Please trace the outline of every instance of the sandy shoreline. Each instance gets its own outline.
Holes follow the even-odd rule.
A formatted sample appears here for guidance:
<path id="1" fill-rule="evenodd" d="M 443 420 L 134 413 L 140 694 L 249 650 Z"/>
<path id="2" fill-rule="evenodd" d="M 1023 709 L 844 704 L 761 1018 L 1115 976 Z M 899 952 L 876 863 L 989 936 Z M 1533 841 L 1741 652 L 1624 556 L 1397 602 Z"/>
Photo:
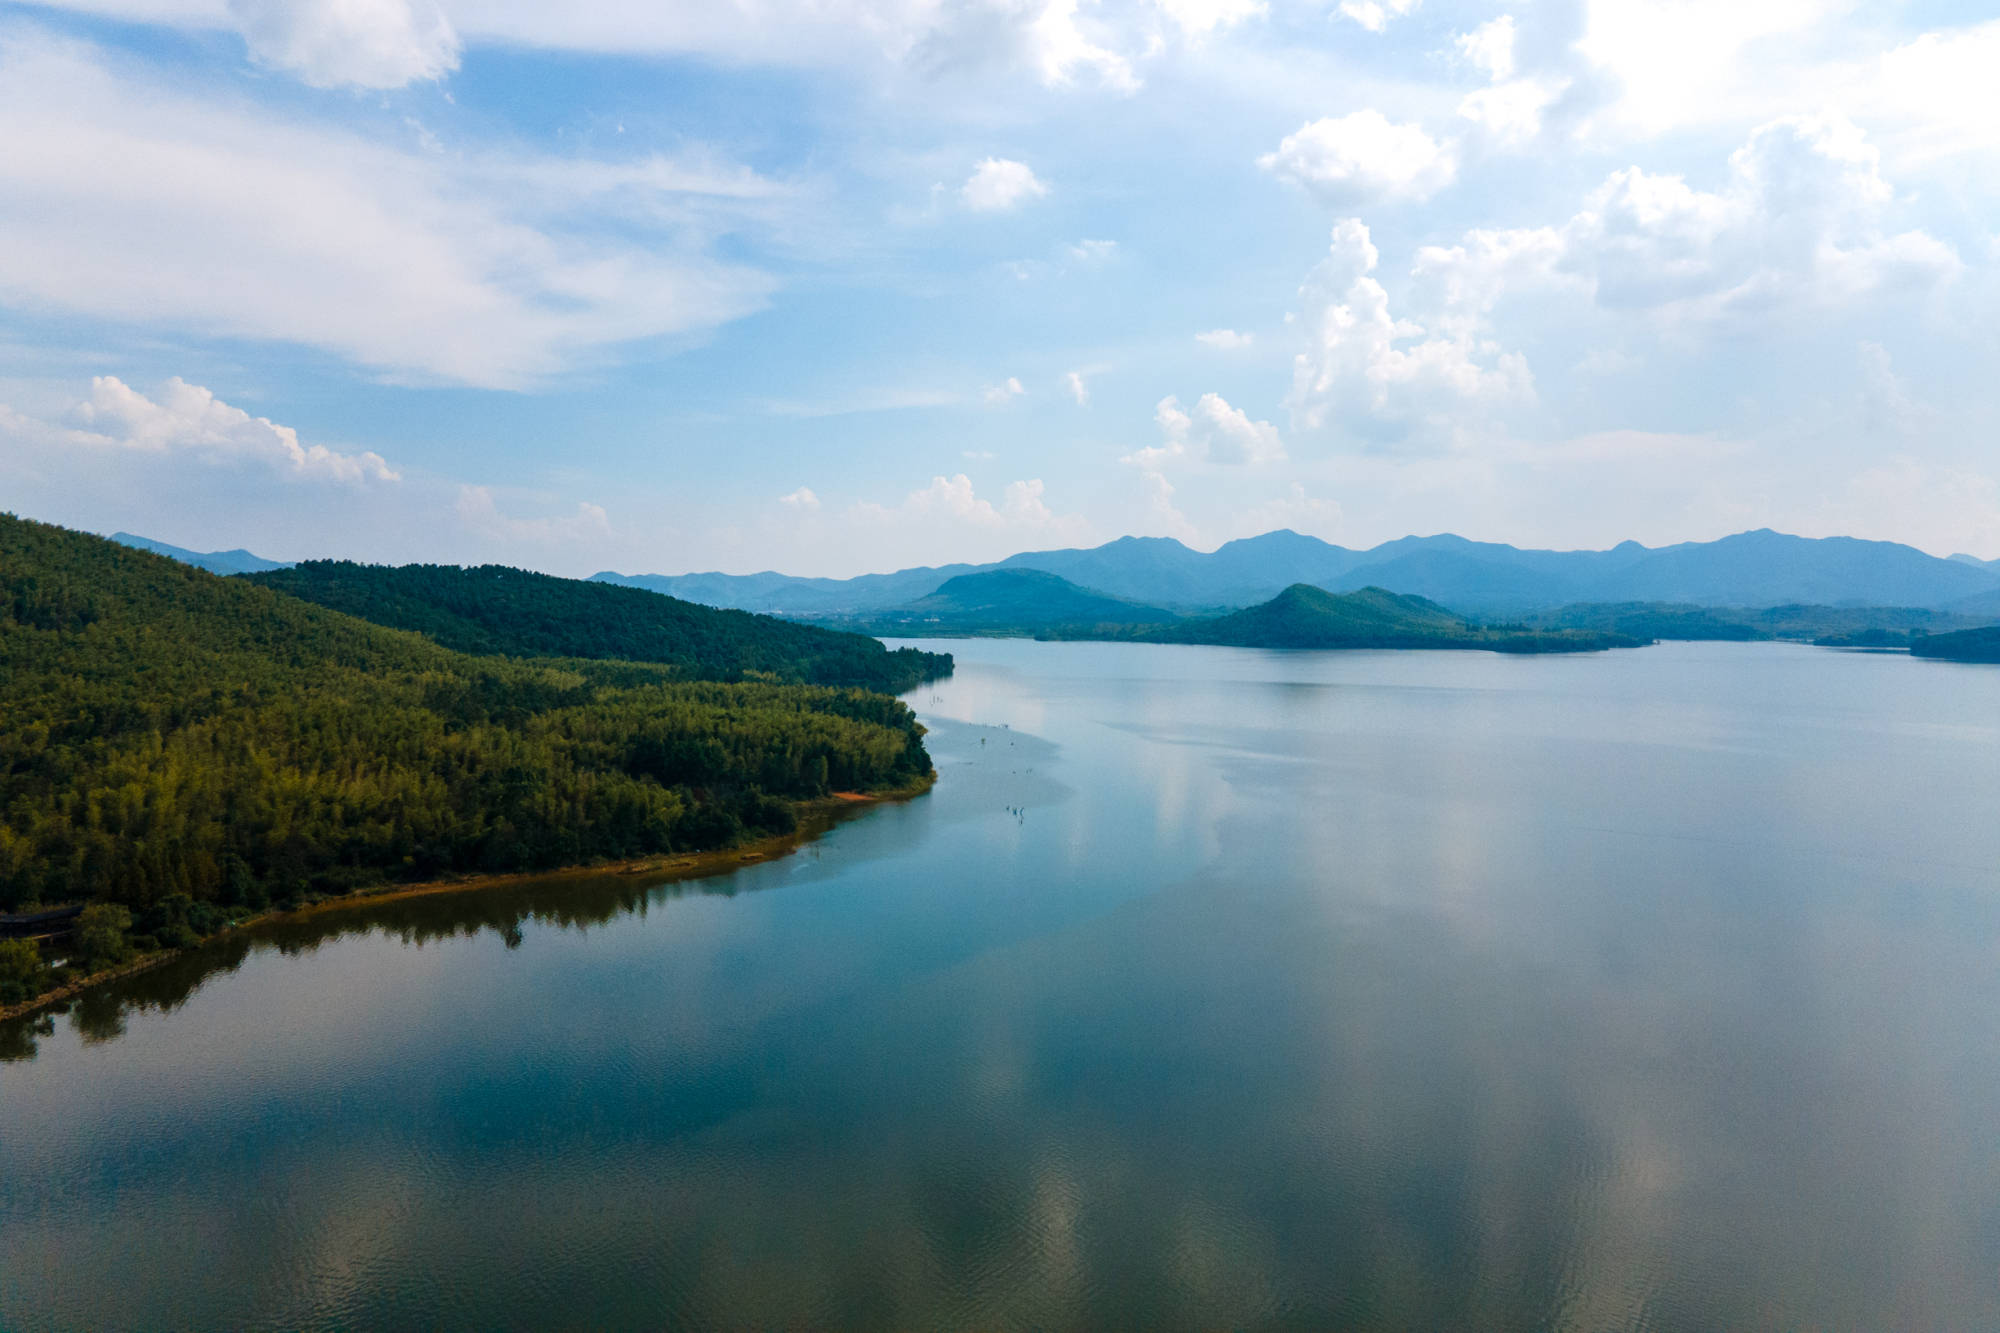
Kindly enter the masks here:
<path id="1" fill-rule="evenodd" d="M 289 910 L 270 910 L 248 917 L 203 940 L 203 944 L 264 923 L 307 918 L 348 909 L 416 897 L 476 891 L 525 882 L 616 875 L 646 876 L 658 882 L 707 877 L 748 864 L 784 857 L 821 836 L 837 824 L 841 816 L 867 806 L 911 799 L 929 791 L 937 781 L 935 773 L 903 787 L 870 793 L 840 792 L 797 806 L 799 825 L 793 833 L 775 835 L 726 849 L 601 862 L 544 870 L 456 876 L 409 884 L 384 883 Z M 182 955 L 186 950 L 162 950 L 113 968 L 69 981 L 30 1000 L 0 1009 L 2 1023 L 72 999 L 91 988 L 160 966 Z"/>

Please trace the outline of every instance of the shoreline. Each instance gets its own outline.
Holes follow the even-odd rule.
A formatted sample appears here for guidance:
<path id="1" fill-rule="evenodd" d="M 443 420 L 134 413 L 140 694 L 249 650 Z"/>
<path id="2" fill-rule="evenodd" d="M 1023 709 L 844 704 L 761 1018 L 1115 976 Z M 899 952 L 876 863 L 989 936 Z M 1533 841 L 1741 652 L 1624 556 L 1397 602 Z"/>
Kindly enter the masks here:
<path id="1" fill-rule="evenodd" d="M 936 772 L 904 786 L 875 792 L 839 792 L 797 805 L 798 826 L 790 833 L 772 835 L 728 848 L 588 863 L 542 870 L 460 875 L 406 884 L 386 882 L 285 910 L 269 909 L 234 923 L 203 939 L 198 948 L 241 931 L 280 920 L 298 920 L 348 909 L 411 898 L 478 891 L 530 881 L 598 877 L 610 875 L 653 876 L 656 883 L 695 879 L 787 856 L 831 831 L 847 813 L 858 813 L 867 807 L 910 800 L 929 792 L 939 779 Z M 75 998 L 93 988 L 161 966 L 191 951 L 171 948 L 148 954 L 118 966 L 68 981 L 32 999 L 0 1008 L 1 1024 Z"/>

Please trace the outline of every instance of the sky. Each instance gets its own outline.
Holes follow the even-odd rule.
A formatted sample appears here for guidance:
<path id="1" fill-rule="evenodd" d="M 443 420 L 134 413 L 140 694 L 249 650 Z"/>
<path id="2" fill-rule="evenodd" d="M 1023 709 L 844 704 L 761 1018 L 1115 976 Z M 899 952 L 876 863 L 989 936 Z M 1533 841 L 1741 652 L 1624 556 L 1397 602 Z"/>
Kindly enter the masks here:
<path id="1" fill-rule="evenodd" d="M 1545 4 L 1402 0 L 124 0 L 0 5 L 0 510 L 80 528 L 278 557 L 507 563 L 564 574 L 768 570 L 836 576 L 1159 534 L 1200 548 L 1282 527 L 1356 547 L 1428 532 L 1554 548 L 1705 540 L 1758 526 L 2000 556 L 2000 23 L 1991 6 L 1931 0 L 1570 0 Z"/>

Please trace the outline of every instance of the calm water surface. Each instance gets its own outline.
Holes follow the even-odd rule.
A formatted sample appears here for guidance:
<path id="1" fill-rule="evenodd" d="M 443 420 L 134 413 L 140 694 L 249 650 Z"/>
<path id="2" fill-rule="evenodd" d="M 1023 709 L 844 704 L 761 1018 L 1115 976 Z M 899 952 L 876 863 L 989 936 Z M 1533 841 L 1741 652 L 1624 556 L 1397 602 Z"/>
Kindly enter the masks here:
<path id="1" fill-rule="evenodd" d="M 274 929 L 103 994 L 44 1028 L 0 1032 L 0 1328 L 785 1326 L 2000 1329 L 2000 670 L 1774 645 L 1687 645 L 1555 660 L 1471 654 L 1274 654 L 1208 648 L 957 642 L 958 676 L 916 693 L 943 779 L 929 797 L 853 819 L 798 855 L 691 885 L 604 878 L 382 905 Z"/>

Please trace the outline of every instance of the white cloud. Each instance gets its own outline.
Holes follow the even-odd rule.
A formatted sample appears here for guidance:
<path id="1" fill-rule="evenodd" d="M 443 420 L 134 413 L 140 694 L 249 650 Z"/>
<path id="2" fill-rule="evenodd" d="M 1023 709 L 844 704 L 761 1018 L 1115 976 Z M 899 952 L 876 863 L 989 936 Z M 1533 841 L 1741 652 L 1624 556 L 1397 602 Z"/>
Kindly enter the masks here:
<path id="1" fill-rule="evenodd" d="M 821 502 L 818 496 L 809 488 L 802 486 L 792 492 L 779 497 L 779 503 L 797 511 L 812 512 L 821 509 Z"/>
<path id="2" fill-rule="evenodd" d="M 400 481 L 400 477 L 377 452 L 339 453 L 319 444 L 303 445 L 294 429 L 251 415 L 216 398 L 209 390 L 175 377 L 167 381 L 157 401 L 136 391 L 114 376 L 93 378 L 90 397 L 72 410 L 73 427 L 52 436 L 68 447 L 130 450 L 149 454 L 189 456 L 208 463 L 257 462 L 283 474 L 306 479 L 351 483 Z"/>
<path id="3" fill-rule="evenodd" d="M 1491 82 L 1500 83 L 1512 78 L 1516 65 L 1515 51 L 1516 25 L 1512 15 L 1504 14 L 1456 37 L 1455 45 L 1462 58 L 1484 73 Z"/>
<path id="4" fill-rule="evenodd" d="M 983 391 L 982 400 L 987 406 L 1001 406 L 1027 393 L 1018 377 L 1009 377 L 1001 383 L 988 387 Z"/>
<path id="5" fill-rule="evenodd" d="M 1567 85 L 1524 78 L 1494 85 L 1467 95 L 1459 104 L 1459 115 L 1480 127 L 1493 142 L 1504 147 L 1518 147 L 1535 138 L 1542 129 L 1544 114 Z"/>
<path id="6" fill-rule="evenodd" d="M 1295 481 L 1289 483 L 1281 495 L 1244 511 L 1237 517 L 1236 530 L 1241 536 L 1253 536 L 1279 529 L 1285 529 L 1328 538 L 1338 528 L 1343 516 L 1341 506 L 1334 501 L 1309 495 L 1304 485 Z"/>
<path id="7" fill-rule="evenodd" d="M 1261 464 L 1283 461 L 1287 455 L 1277 429 L 1266 421 L 1252 421 L 1244 411 L 1233 407 L 1217 393 L 1203 394 L 1192 410 L 1183 409 L 1177 397 L 1169 395 L 1156 406 L 1155 420 L 1162 433 L 1162 444 L 1133 452 L 1121 460 L 1151 469 L 1180 458 L 1193 458 L 1220 465 Z"/>
<path id="8" fill-rule="evenodd" d="M 1255 340 L 1253 334 L 1225 328 L 1219 328 L 1195 334 L 1196 341 L 1219 350 L 1239 350 L 1252 346 Z"/>
<path id="9" fill-rule="evenodd" d="M 1936 420 L 1937 413 L 1914 396 L 1906 382 L 1894 370 L 1890 353 L 1879 342 L 1863 341 L 1858 347 L 1861 417 L 1863 428 L 1872 434 L 1907 441 Z"/>
<path id="10" fill-rule="evenodd" d="M 205 335 L 285 341 L 322 349 L 394 377 L 510 388 L 536 383 L 620 342 L 709 328 L 758 308 L 772 283 L 764 275 L 705 256 L 705 240 L 772 206 L 777 190 L 746 172 L 683 167 L 661 160 L 624 163 L 402 152 L 272 113 L 198 101 L 90 48 L 17 27 L 0 33 L 0 124 L 7 125 L 8 150 L 0 155 L 0 300 L 18 309 L 66 312 Z"/>
<path id="11" fill-rule="evenodd" d="M 229 0 L 228 11 L 258 63 L 294 73 L 304 82 L 319 87 L 397 88 L 419 80 L 438 80 L 458 67 L 459 39 L 435 0 Z"/>
<path id="12" fill-rule="evenodd" d="M 1575 48 L 1617 91 L 1606 115 L 1648 136 L 1715 116 L 1739 112 L 1746 97 L 1776 78 L 1789 55 L 1782 44 L 1814 29 L 1828 17 L 1851 7 L 1848 0 L 1765 0 L 1749 5 L 1736 0 L 1679 0 L 1675 3 L 1634 3 L 1629 0 L 1585 0 L 1585 28 Z"/>
<path id="13" fill-rule="evenodd" d="M 594 546 L 609 540 L 613 535 L 606 511 L 599 505 L 580 501 L 571 515 L 520 517 L 501 511 L 490 487 L 479 485 L 460 486 L 455 509 L 462 526 L 476 535 L 509 543 L 539 546 Z"/>
<path id="14" fill-rule="evenodd" d="M 1437 144 L 1420 126 L 1394 123 L 1371 107 L 1342 117 L 1312 121 L 1282 140 L 1277 150 L 1258 159 L 1260 166 L 1311 191 L 1330 206 L 1347 207 L 1378 200 L 1423 200 L 1452 181 L 1457 168 L 1451 148 Z"/>
<path id="15" fill-rule="evenodd" d="M 1191 521 L 1174 503 L 1175 488 L 1169 479 L 1157 468 L 1143 468 L 1140 474 L 1142 512 L 1135 530 L 1138 534 L 1172 536 L 1185 542 L 1197 540 L 1197 533 Z"/>
<path id="16" fill-rule="evenodd" d="M 2000 81 L 1993 77 L 2000 64 L 2000 18 L 1981 24 L 1925 34 L 1884 54 L 1876 68 L 1847 76 L 1853 99 L 1867 107 L 1871 120 L 1899 123 L 1906 154 L 1919 160 L 1950 153 L 1989 150 L 2000 143 Z"/>
<path id="17" fill-rule="evenodd" d="M 960 195 L 966 207 L 979 212 L 1007 211 L 1028 200 L 1046 196 L 1050 190 L 1025 163 L 1008 159 L 988 158 L 981 161 L 961 188 Z"/>
<path id="18" fill-rule="evenodd" d="M 849 515 L 869 525 L 902 526 L 906 532 L 970 531 L 1028 539 L 1081 533 L 1088 528 L 1079 517 L 1057 515 L 1046 502 L 1044 482 L 1040 479 L 1018 480 L 1005 486 L 999 506 L 977 495 L 969 478 L 963 473 L 948 477 L 936 475 L 926 487 L 910 493 L 901 504 L 892 508 L 866 502 L 855 505 Z"/>
<path id="19" fill-rule="evenodd" d="M 1068 247 L 1067 251 L 1070 259 L 1087 266 L 1097 266 L 1108 262 L 1116 256 L 1118 249 L 1117 241 L 1100 239 L 1083 239 Z"/>
<path id="20" fill-rule="evenodd" d="M 1133 63 L 1157 54 L 1158 12 L 1151 4 L 1126 5 L 1113 17 L 1080 14 L 1078 0 L 762 0 L 751 3 L 637 3 L 632 0 L 580 0 L 562 6 L 516 0 L 442 0 L 457 33 L 467 41 L 507 47 L 633 55 L 688 55 L 733 65 L 764 64 L 852 70 L 885 65 L 929 73 L 960 66 L 1023 68 L 1051 87 L 1078 83 L 1082 74 L 1112 91 L 1129 92 L 1140 86 Z M 137 21 L 213 30 L 234 27 L 229 0 L 47 0 L 55 7 Z M 363 10 L 384 28 L 395 26 L 392 0 L 288 0 Z M 1234 0 L 1182 0 L 1197 35 L 1205 8 L 1222 16 L 1241 5 Z M 412 26 L 421 34 L 428 9 L 416 12 Z M 346 18 L 347 27 L 362 26 L 364 19 Z"/>
<path id="21" fill-rule="evenodd" d="M 996 457 L 995 452 L 988 450 L 966 450 L 961 452 L 964 459 L 975 461 L 990 461 Z"/>
<path id="22" fill-rule="evenodd" d="M 1459 246 L 1420 249 L 1415 270 L 1446 293 L 1445 304 L 1462 315 L 1482 316 L 1504 292 L 1565 284 L 1585 290 L 1600 308 L 1658 312 L 1678 322 L 1763 321 L 1786 311 L 1836 308 L 1877 294 L 1924 291 L 1961 271 L 1953 249 L 1922 230 L 1890 233 L 1884 223 L 1894 192 L 1880 174 L 1878 153 L 1855 126 L 1836 116 L 1786 117 L 1759 127 L 1729 159 L 1728 181 L 1717 193 L 1695 189 L 1679 176 L 1650 174 L 1636 167 L 1616 171 L 1586 199 L 1582 209 L 1561 227 L 1470 232 Z"/>
<path id="23" fill-rule="evenodd" d="M 1157 0 L 1159 7 L 1188 35 L 1202 35 L 1221 29 L 1225 29 L 1267 13 L 1267 5 L 1261 0 Z"/>
<path id="24" fill-rule="evenodd" d="M 1027 44 L 1034 64 L 1045 83 L 1058 86 L 1073 82 L 1078 69 L 1092 70 L 1104 87 L 1127 93 L 1135 91 L 1140 84 L 1127 57 L 1092 39 L 1077 20 L 1078 0 L 1046 0 L 1026 25 Z"/>
<path id="25" fill-rule="evenodd" d="M 1379 34 L 1385 32 L 1391 20 L 1408 15 L 1418 7 L 1419 0 L 1341 0 L 1338 12 L 1371 32 Z"/>
<path id="26" fill-rule="evenodd" d="M 1300 319 L 1307 346 L 1295 358 L 1292 392 L 1288 400 L 1295 430 L 1346 428 L 1365 433 L 1403 433 L 1421 422 L 1442 423 L 1468 403 L 1495 405 L 1533 397 L 1532 379 L 1524 359 L 1477 341 L 1467 327 L 1431 329 L 1391 314 L 1387 292 L 1373 274 L 1380 258 L 1366 226 L 1351 218 L 1334 227 L 1329 255 L 1309 275 L 1301 291 Z"/>
<path id="27" fill-rule="evenodd" d="M 1071 396 L 1078 406 L 1087 406 L 1089 402 L 1089 390 L 1082 372 L 1073 370 L 1066 373 L 1063 379 L 1064 388 Z"/>

